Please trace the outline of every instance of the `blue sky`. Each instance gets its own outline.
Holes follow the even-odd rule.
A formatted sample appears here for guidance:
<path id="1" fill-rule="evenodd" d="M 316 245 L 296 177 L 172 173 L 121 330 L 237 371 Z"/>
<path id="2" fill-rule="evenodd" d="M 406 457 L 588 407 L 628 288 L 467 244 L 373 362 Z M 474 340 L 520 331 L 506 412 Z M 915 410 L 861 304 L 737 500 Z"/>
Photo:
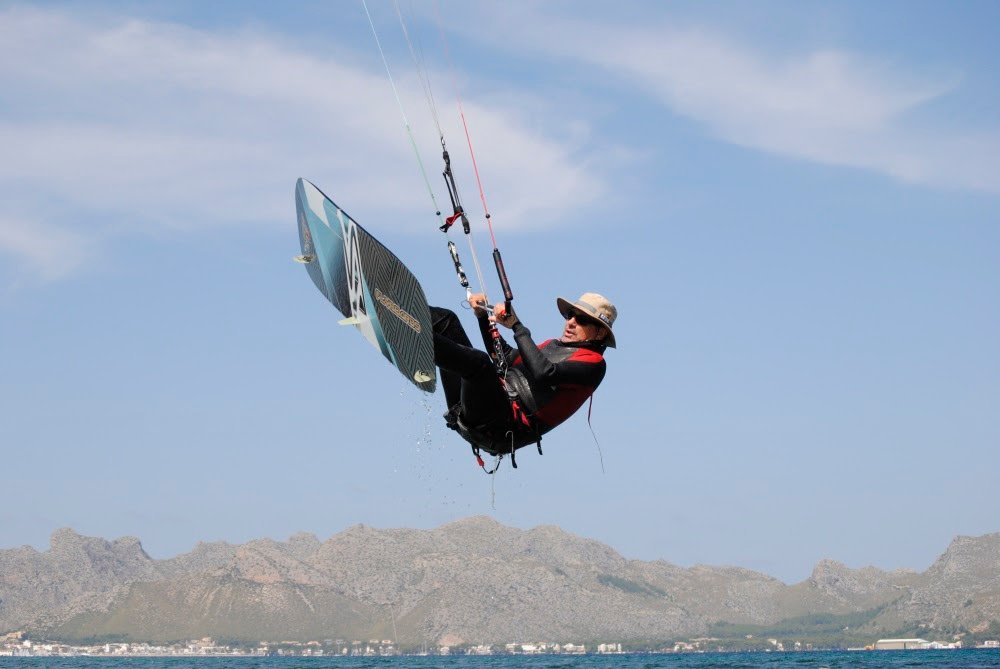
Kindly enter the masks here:
<path id="1" fill-rule="evenodd" d="M 460 94 L 519 314 L 540 341 L 561 331 L 554 298 L 598 290 L 619 305 L 618 342 L 592 412 L 600 455 L 582 414 L 545 439 L 545 456 L 527 453 L 491 481 L 441 420 L 443 397 L 421 395 L 339 319 L 298 266 L 293 189 L 298 176 L 314 182 L 399 255 L 420 278 L 430 302 L 459 309 L 460 291 L 361 3 L 127 2 L 0 4 L 0 438 L 5 466 L 0 494 L 0 547 L 47 546 L 51 531 L 64 526 L 106 538 L 135 534 L 154 558 L 184 553 L 200 540 L 282 539 L 300 530 L 325 538 L 353 524 L 427 528 L 478 513 L 521 528 L 549 523 L 606 542 L 627 557 L 748 567 L 797 583 L 824 557 L 860 566 L 925 569 L 956 535 L 1000 531 L 995 465 L 1000 437 L 1000 90 L 997 3 L 618 2 L 399 4 L 423 61 L 483 259 L 490 250 L 455 100 Z M 440 202 L 436 131 L 392 3 L 372 0 L 369 6 Z"/>

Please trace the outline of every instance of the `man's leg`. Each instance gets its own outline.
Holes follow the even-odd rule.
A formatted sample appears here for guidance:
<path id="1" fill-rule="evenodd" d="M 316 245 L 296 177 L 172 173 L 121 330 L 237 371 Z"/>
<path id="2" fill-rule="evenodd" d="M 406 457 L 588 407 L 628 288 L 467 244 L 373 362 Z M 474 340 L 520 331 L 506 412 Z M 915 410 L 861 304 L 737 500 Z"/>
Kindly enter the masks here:
<path id="1" fill-rule="evenodd" d="M 461 399 L 461 374 L 451 370 L 460 354 L 451 350 L 457 346 L 471 349 L 472 345 L 457 316 L 450 310 L 438 307 L 430 306 L 434 338 L 434 350 L 435 362 L 441 369 L 441 384 L 445 394 L 446 404 L 449 409 L 459 403 Z M 449 361 L 448 365 L 442 366 L 441 359 Z"/>
<path id="2" fill-rule="evenodd" d="M 441 379 L 449 409 L 461 401 L 463 421 L 473 426 L 506 419 L 508 410 L 508 402 L 497 378 L 493 362 L 488 354 L 473 347 L 457 316 L 449 310 L 431 306 L 431 313 L 434 332 L 434 350 L 435 362 L 441 370 Z"/>

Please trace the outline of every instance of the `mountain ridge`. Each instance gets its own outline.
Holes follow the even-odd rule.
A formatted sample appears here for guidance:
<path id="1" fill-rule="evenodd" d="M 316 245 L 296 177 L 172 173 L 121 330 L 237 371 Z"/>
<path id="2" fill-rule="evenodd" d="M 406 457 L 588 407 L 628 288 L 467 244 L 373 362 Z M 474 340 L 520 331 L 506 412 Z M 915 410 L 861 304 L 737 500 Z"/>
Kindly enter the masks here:
<path id="1" fill-rule="evenodd" d="M 472 516 L 426 530 L 355 525 L 324 540 L 303 531 L 284 541 L 257 539 L 241 544 L 199 542 L 190 552 L 165 559 L 151 559 L 136 536 L 108 540 L 80 535 L 68 528 L 56 529 L 47 552 L 28 547 L 0 550 L 0 633 L 18 630 L 68 641 L 92 638 L 168 641 L 208 636 L 239 640 L 342 638 L 397 638 L 402 643 L 440 642 L 491 643 L 543 638 L 676 639 L 708 634 L 720 625 L 772 625 L 784 620 L 823 616 L 854 616 L 864 632 L 878 637 L 897 630 L 922 629 L 954 634 L 985 629 L 1000 617 L 1000 533 L 956 538 L 926 572 L 899 569 L 888 571 L 871 566 L 854 569 L 832 559 L 820 560 L 805 581 L 789 585 L 769 575 L 740 567 L 700 565 L 681 567 L 664 560 L 630 560 L 603 543 L 545 524 L 526 530 L 505 526 L 486 516 Z"/>

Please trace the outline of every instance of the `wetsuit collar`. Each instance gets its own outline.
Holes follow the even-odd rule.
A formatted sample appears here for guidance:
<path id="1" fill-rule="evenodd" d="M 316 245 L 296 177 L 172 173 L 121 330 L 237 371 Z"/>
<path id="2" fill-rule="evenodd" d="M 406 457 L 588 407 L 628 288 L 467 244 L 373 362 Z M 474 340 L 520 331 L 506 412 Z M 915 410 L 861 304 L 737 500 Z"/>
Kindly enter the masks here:
<path id="1" fill-rule="evenodd" d="M 577 342 L 564 342 L 560 339 L 555 340 L 561 345 L 567 347 L 582 348 L 586 348 L 603 354 L 607 347 L 607 346 L 596 340 L 589 340 Z"/>

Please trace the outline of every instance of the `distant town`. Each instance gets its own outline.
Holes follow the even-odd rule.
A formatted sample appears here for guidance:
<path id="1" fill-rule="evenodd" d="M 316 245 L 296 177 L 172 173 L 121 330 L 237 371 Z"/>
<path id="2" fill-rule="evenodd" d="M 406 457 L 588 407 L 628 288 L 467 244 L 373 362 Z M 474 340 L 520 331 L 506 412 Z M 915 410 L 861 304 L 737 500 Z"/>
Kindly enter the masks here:
<path id="1" fill-rule="evenodd" d="M 226 645 L 209 638 L 169 644 L 134 642 L 112 642 L 78 645 L 27 639 L 19 632 L 0 637 L 0 656 L 31 657 L 77 656 L 132 657 L 203 656 L 298 656 L 302 657 L 425 655 L 537 655 L 621 654 L 625 652 L 621 643 L 602 643 L 591 646 L 569 642 L 563 643 L 546 642 L 451 646 L 436 645 L 402 651 L 392 640 L 371 639 L 366 641 L 332 639 L 304 642 L 291 641 L 263 642 L 255 646 Z M 947 644 L 915 638 L 911 639 L 883 639 L 863 648 L 853 648 L 847 650 L 933 650 L 962 648 L 961 641 Z M 678 642 L 650 652 L 667 653 L 699 653 L 724 651 L 728 649 L 714 645 L 719 639 L 701 638 Z M 776 639 L 768 639 L 765 652 L 806 652 L 814 650 L 810 644 L 793 643 L 789 646 Z M 1000 649 L 1000 640 L 989 640 L 974 647 Z"/>
<path id="2" fill-rule="evenodd" d="M 0 656 L 147 656 L 151 657 L 168 656 L 363 656 L 430 655 L 557 654 L 579 655 L 594 652 L 600 654 L 623 653 L 621 643 L 597 644 L 590 652 L 584 644 L 564 643 L 512 643 L 497 645 L 479 645 L 455 647 L 437 645 L 403 651 L 393 641 L 375 639 L 364 641 L 331 640 L 302 642 L 291 641 L 263 642 L 253 647 L 224 645 L 210 638 L 163 645 L 139 642 L 111 642 L 77 646 L 63 643 L 24 639 L 17 633 L 0 637 Z"/>

